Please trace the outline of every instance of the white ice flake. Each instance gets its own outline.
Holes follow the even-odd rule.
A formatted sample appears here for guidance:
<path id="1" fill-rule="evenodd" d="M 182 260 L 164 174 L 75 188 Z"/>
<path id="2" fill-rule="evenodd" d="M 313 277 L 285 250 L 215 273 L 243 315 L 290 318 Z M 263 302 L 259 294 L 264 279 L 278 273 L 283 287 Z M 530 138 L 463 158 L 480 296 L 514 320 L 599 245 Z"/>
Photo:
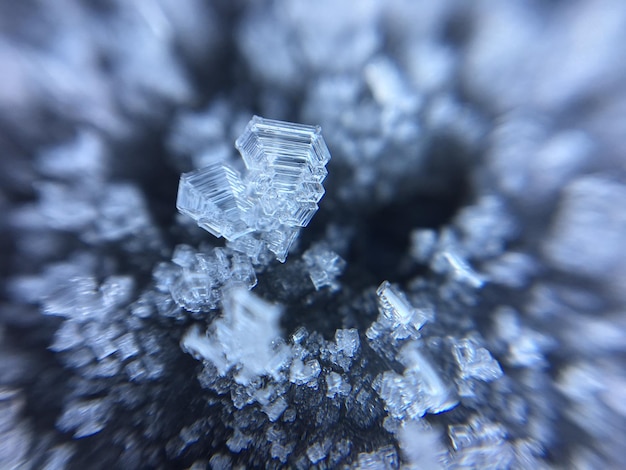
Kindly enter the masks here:
<path id="1" fill-rule="evenodd" d="M 233 369 L 236 383 L 247 385 L 259 376 L 276 374 L 281 367 L 286 367 L 289 357 L 284 347 L 276 347 L 276 340 L 280 339 L 279 319 L 282 310 L 279 306 L 271 304 L 255 296 L 244 288 L 234 288 L 227 293 L 224 305 L 224 316 L 213 323 L 209 334 L 203 334 L 197 325 L 190 328 L 180 342 L 183 350 L 212 364 L 221 377 Z"/>

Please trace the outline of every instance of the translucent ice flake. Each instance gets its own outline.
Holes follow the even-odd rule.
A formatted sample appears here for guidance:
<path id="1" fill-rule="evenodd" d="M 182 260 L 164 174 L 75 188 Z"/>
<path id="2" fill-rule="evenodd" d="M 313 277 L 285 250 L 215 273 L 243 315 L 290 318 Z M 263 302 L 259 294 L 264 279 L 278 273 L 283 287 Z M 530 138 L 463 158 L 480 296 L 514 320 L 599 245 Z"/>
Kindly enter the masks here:
<path id="1" fill-rule="evenodd" d="M 452 248 L 446 248 L 435 253 L 431 262 L 431 267 L 436 273 L 444 274 L 456 282 L 462 285 L 466 285 L 474 289 L 482 288 L 485 283 L 485 279 L 479 274 L 475 272 L 472 268 L 463 258 L 459 253 Z"/>
<path id="2" fill-rule="evenodd" d="M 338 329 L 335 334 L 336 352 L 344 355 L 348 357 L 353 357 L 357 351 L 360 345 L 358 330 L 354 329 Z"/>
<path id="3" fill-rule="evenodd" d="M 406 368 L 402 375 L 392 371 L 385 372 L 376 380 L 375 388 L 379 395 L 385 403 L 385 407 L 392 417 L 400 419 L 413 419 L 421 417 L 428 413 L 440 413 L 448 410 L 456 406 L 458 402 L 451 387 L 447 386 L 432 364 L 414 343 L 410 343 L 401 350 L 398 359 Z"/>
<path id="4" fill-rule="evenodd" d="M 317 291 L 318 290 L 327 286 L 332 290 L 336 290 L 340 287 L 336 279 L 345 269 L 346 263 L 339 255 L 323 244 L 315 244 L 302 255 L 309 272 L 309 275 Z"/>
<path id="5" fill-rule="evenodd" d="M 298 385 L 307 384 L 312 384 L 319 375 L 322 370 L 318 361 L 314 359 L 307 361 L 306 363 L 299 359 L 295 359 L 292 364 L 290 370 L 290 381 Z"/>
<path id="6" fill-rule="evenodd" d="M 335 335 L 335 342 L 329 344 L 328 351 L 330 354 L 331 361 L 341 367 L 344 371 L 348 371 L 356 357 L 360 346 L 360 341 L 357 329 L 337 329 Z"/>
<path id="7" fill-rule="evenodd" d="M 309 163 L 311 169 L 326 165 L 330 159 L 330 155 L 321 135 L 321 128 L 317 126 L 310 126 L 266 119 L 254 116 L 243 133 L 237 140 L 235 145 L 241 153 L 248 168 L 264 168 L 270 166 L 281 167 L 281 163 L 289 166 L 295 161 Z"/>
<path id="8" fill-rule="evenodd" d="M 163 292 L 169 292 L 177 305 L 191 312 L 197 312 L 217 308 L 222 300 L 222 291 L 224 286 L 243 286 L 249 289 L 255 286 L 257 281 L 254 269 L 249 258 L 243 254 L 228 248 L 216 248 L 209 252 L 197 252 L 187 245 L 178 245 L 175 250 L 173 256 L 173 263 L 163 263 L 157 266 L 153 274 L 158 289 Z"/>
<path id="9" fill-rule="evenodd" d="M 346 396 L 350 393 L 351 389 L 351 385 L 345 381 L 343 377 L 339 374 L 335 372 L 330 372 L 326 377 L 327 392 L 326 394 L 328 398 L 333 398 L 337 395 Z"/>
<path id="10" fill-rule="evenodd" d="M 262 408 L 263 412 L 265 412 L 271 422 L 275 422 L 281 416 L 288 406 L 287 401 L 282 397 L 278 397 L 274 402 L 266 404 Z"/>
<path id="11" fill-rule="evenodd" d="M 397 452 L 393 446 L 386 446 L 370 453 L 359 453 L 356 468 L 364 470 L 394 470 L 398 468 L 398 457 Z"/>
<path id="12" fill-rule="evenodd" d="M 134 289 L 134 283 L 131 278 L 124 276 L 110 276 L 99 287 L 96 280 L 90 277 L 76 277 L 60 283 L 59 287 L 44 300 L 42 310 L 44 314 L 64 317 L 69 320 L 80 322 L 85 322 L 94 320 L 103 321 L 115 314 L 121 305 L 127 303 Z"/>
<path id="13" fill-rule="evenodd" d="M 252 206 L 245 196 L 245 187 L 238 173 L 224 164 L 218 163 L 199 170 L 183 174 L 180 180 L 177 202 L 177 207 L 180 212 L 193 218 L 199 226 L 217 237 L 224 237 L 229 240 L 235 239 L 244 234 L 253 230 L 243 221 L 243 214 Z"/>
<path id="14" fill-rule="evenodd" d="M 222 162 L 181 176 L 177 202 L 179 211 L 195 220 L 199 226 L 218 237 L 224 237 L 231 242 L 231 248 L 244 252 L 258 264 L 265 262 L 264 252 L 271 251 L 281 262 L 285 260 L 290 247 L 297 236 L 299 228 L 307 225 L 318 209 L 317 205 L 325 191 L 321 184 L 327 173 L 325 166 L 331 157 L 319 127 L 269 120 L 255 116 L 249 123 L 244 132 L 235 142 L 248 170 L 243 180 L 237 172 Z M 236 242 L 247 235 L 245 242 Z"/>
<path id="15" fill-rule="evenodd" d="M 366 334 L 369 339 L 374 342 L 379 338 L 383 340 L 390 334 L 393 340 L 400 340 L 418 337 L 419 331 L 426 321 L 432 316 L 432 312 L 430 308 L 424 308 L 418 309 L 412 306 L 403 292 L 391 285 L 388 281 L 384 281 L 377 290 L 378 304 L 380 314 L 376 322 L 367 330 Z"/>
<path id="16" fill-rule="evenodd" d="M 466 338 L 459 341 L 453 345 L 453 354 L 459 366 L 462 379 L 470 378 L 474 378 L 485 381 L 492 381 L 501 377 L 503 373 L 499 364 L 491 355 L 487 349 L 481 347 L 472 339 Z"/>
<path id="17" fill-rule="evenodd" d="M 468 424 L 457 424 L 448 426 L 448 433 L 452 445 L 455 450 L 453 468 L 481 468 L 490 469 L 509 468 L 514 457 L 513 449 L 506 440 L 506 429 L 501 425 L 473 415 L 469 420 Z"/>

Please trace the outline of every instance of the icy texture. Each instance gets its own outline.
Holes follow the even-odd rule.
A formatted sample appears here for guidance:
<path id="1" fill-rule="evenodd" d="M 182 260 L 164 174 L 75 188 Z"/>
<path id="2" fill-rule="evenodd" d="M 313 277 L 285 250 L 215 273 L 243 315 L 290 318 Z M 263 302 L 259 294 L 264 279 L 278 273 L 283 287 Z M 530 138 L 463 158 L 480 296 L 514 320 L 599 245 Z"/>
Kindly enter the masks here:
<path id="1" fill-rule="evenodd" d="M 301 359 L 296 359 L 292 364 L 290 370 L 290 381 L 297 384 L 307 384 L 312 382 L 319 376 L 321 369 L 318 360 L 311 360 L 304 363 Z"/>
<path id="2" fill-rule="evenodd" d="M 419 332 L 427 320 L 432 319 L 432 313 L 427 309 L 418 310 L 411 305 L 403 292 L 386 281 L 379 286 L 377 291 L 379 314 L 377 321 L 372 324 L 366 333 L 372 347 L 384 357 L 398 361 L 406 367 L 403 374 L 392 371 L 385 372 L 378 377 L 375 383 L 375 389 L 385 403 L 385 407 L 391 416 L 397 419 L 413 419 L 422 417 L 427 413 L 440 413 L 455 407 L 458 402 L 452 389 L 445 382 L 422 349 Z"/>
<path id="3" fill-rule="evenodd" d="M 333 398 L 337 395 L 346 395 L 350 393 L 351 388 L 349 384 L 345 382 L 341 375 L 335 372 L 331 372 L 326 376 L 327 390 L 327 395 L 329 398 Z"/>
<path id="4" fill-rule="evenodd" d="M 459 367 L 462 378 L 474 378 L 485 381 L 491 381 L 500 378 L 503 374 L 501 367 L 498 363 L 485 348 L 479 347 L 474 340 L 465 338 L 455 343 L 453 347 L 453 352 Z"/>
<path id="5" fill-rule="evenodd" d="M 427 468 L 430 469 L 441 469 L 446 468 L 447 455 L 439 432 L 435 429 L 431 428 L 422 422 L 408 421 L 402 427 L 398 433 L 399 444 L 408 464 L 407 467 L 413 469 Z"/>
<path id="6" fill-rule="evenodd" d="M 215 164 L 194 172 L 183 174 L 180 181 L 177 202 L 178 210 L 196 220 L 199 226 L 217 237 L 224 237 L 229 240 L 237 238 L 253 230 L 243 220 L 244 213 L 250 209 L 251 205 L 245 196 L 246 189 L 238 173 L 224 164 Z"/>
<path id="7" fill-rule="evenodd" d="M 373 452 L 369 453 L 361 453 L 358 455 L 357 468 L 367 470 L 394 470 L 398 468 L 398 456 L 396 450 L 390 446 L 388 447 L 380 448 Z"/>
<path id="8" fill-rule="evenodd" d="M 502 426 L 473 415 L 467 424 L 448 426 L 448 433 L 454 449 L 458 451 L 454 465 L 462 468 L 466 467 L 497 469 L 510 466 L 514 458 L 514 449 L 506 440 L 506 431 Z"/>
<path id="9" fill-rule="evenodd" d="M 386 372 L 381 376 L 377 385 L 377 392 L 385 402 L 387 411 L 394 417 L 401 419 L 413 419 L 421 417 L 427 413 L 439 413 L 449 410 L 458 404 L 453 391 L 445 383 L 428 359 L 414 345 L 408 345 L 400 351 L 400 359 L 406 367 L 403 376 L 393 372 Z"/>
<path id="10" fill-rule="evenodd" d="M 324 287 L 328 287 L 332 290 L 338 290 L 340 285 L 336 278 L 341 275 L 347 263 L 336 253 L 323 244 L 316 244 L 303 253 L 303 258 L 309 272 L 309 275 L 317 291 Z"/>
<path id="11" fill-rule="evenodd" d="M 109 417 L 109 408 L 106 401 L 96 399 L 73 404 L 71 407 L 66 408 L 64 412 L 57 421 L 57 427 L 63 431 L 73 431 L 75 438 L 80 438 L 92 435 L 99 432 L 104 428 Z"/>
<path id="12" fill-rule="evenodd" d="M 621 0 L 558 2 L 466 2 L 455 0 L 361 0 L 276 0 L 256 2 L 208 2 L 201 0 L 60 0 L 56 2 L 0 2 L 0 61 L 3 65 L 0 116 L 0 468 L 261 468 L 624 468 L 626 327 L 623 246 L 626 139 L 626 74 L 622 45 L 626 43 L 626 13 Z M 320 124 L 333 155 L 322 211 L 297 246 L 298 222 L 311 216 L 325 171 L 300 173 L 279 158 L 241 160 L 233 145 L 254 112 L 277 119 Z M 215 214 L 206 227 L 232 237 L 223 244 L 173 208 L 172 174 L 212 167 L 206 187 L 189 176 L 183 185 L 189 206 L 200 207 L 203 194 L 212 194 Z M 233 326 L 228 288 L 249 288 L 257 277 L 256 299 L 265 299 L 246 333 Z M 262 120 L 241 145 L 276 147 Z M 291 127 L 279 124 L 299 163 L 302 148 Z M 340 278 L 333 256 L 316 255 L 319 244 L 350 263 Z M 267 304 L 281 306 L 280 322 L 263 319 Z M 183 344 L 211 355 L 195 361 L 180 351 Z M 294 255 L 286 265 L 270 261 L 290 249 Z M 395 283 L 376 296 L 376 287 L 386 278 Z M 329 283 L 317 291 L 311 277 Z M 273 177 L 261 178 L 259 161 Z M 458 399 L 457 406 L 432 414 Z"/>
<path id="13" fill-rule="evenodd" d="M 162 376 L 164 367 L 161 360 L 156 358 L 161 350 L 158 344 L 158 337 L 153 337 L 142 331 L 133 331 L 141 328 L 143 322 L 129 315 L 128 306 L 135 287 L 132 279 L 122 276 L 111 276 L 98 286 L 93 278 L 72 278 L 56 290 L 45 303 L 44 310 L 46 314 L 64 317 L 66 320 L 56 332 L 49 349 L 61 355 L 62 361 L 67 367 L 79 370 L 83 377 L 94 379 L 103 379 L 122 375 L 135 382 L 142 382 L 156 380 Z M 74 407 L 83 405 L 71 402 L 67 406 Z"/>
<path id="14" fill-rule="evenodd" d="M 264 248 L 273 253 L 283 263 L 298 232 L 298 228 L 308 225 L 318 208 L 317 204 L 324 194 L 322 183 L 327 173 L 325 166 L 330 159 L 330 154 L 318 127 L 264 119 L 255 115 L 235 144 L 248 170 L 244 179 L 225 163 L 217 163 L 181 176 L 177 201 L 179 211 L 195 220 L 197 224 L 217 237 L 223 237 L 232 243 L 248 234 L 252 234 L 246 239 L 230 246 L 241 251 L 258 260 L 258 250 Z M 261 248 L 253 245 L 260 241 Z"/>
<path id="15" fill-rule="evenodd" d="M 31 438 L 29 430 L 19 419 L 19 415 L 23 411 L 26 399 L 18 390 L 4 387 L 0 388 L 0 436 L 3 440 L 3 444 L 0 448 L 0 463 L 7 468 L 18 468 L 26 464 L 28 460 L 28 451 Z"/>
<path id="16" fill-rule="evenodd" d="M 500 349 L 508 364 L 515 367 L 543 368 L 547 365 L 546 354 L 557 346 L 553 340 L 528 327 L 523 327 L 518 313 L 510 307 L 500 307 L 494 314 L 494 334 L 496 338 L 496 348 Z M 602 334 L 606 341 L 610 341 L 611 331 Z"/>
<path id="17" fill-rule="evenodd" d="M 174 251 L 172 263 L 163 263 L 155 269 L 154 276 L 157 282 L 157 288 L 164 292 L 169 292 L 176 304 L 191 312 L 199 312 L 217 308 L 221 303 L 224 289 L 234 286 L 243 286 L 251 290 L 256 284 L 257 280 L 254 269 L 248 257 L 239 252 L 226 248 L 215 248 L 209 252 L 197 252 L 188 245 L 178 245 Z"/>
<path id="18" fill-rule="evenodd" d="M 409 302 L 405 294 L 392 285 L 387 280 L 378 287 L 377 291 L 379 310 L 379 315 L 377 320 L 367 331 L 367 337 L 373 342 L 375 347 L 379 341 L 387 341 L 386 335 L 390 335 L 391 339 L 395 341 L 418 337 L 419 331 L 424 324 L 432 316 L 432 311 L 427 307 L 420 309 L 413 307 Z"/>
<path id="19" fill-rule="evenodd" d="M 280 307 L 267 303 L 241 288 L 234 288 L 227 293 L 224 305 L 224 317 L 216 320 L 208 334 L 203 334 L 197 325 L 190 328 L 181 341 L 182 348 L 189 353 L 210 362 L 216 368 L 218 375 L 223 376 L 235 368 L 234 376 L 237 383 L 246 385 L 261 375 L 277 375 L 281 366 L 285 366 L 285 359 L 279 348 L 275 348 L 275 340 L 281 336 L 278 324 L 281 311 Z M 319 375 L 319 364 L 317 372 Z"/>
<path id="20" fill-rule="evenodd" d="M 567 272 L 575 271 L 591 278 L 607 275 L 607 282 L 617 296 L 624 299 L 624 291 L 622 287 L 626 281 L 626 256 L 621 248 L 622 236 L 626 231 L 626 216 L 621 209 L 626 200 L 626 186 L 603 176 L 588 176 L 573 181 L 564 189 L 564 196 L 548 239 L 544 242 L 544 250 L 548 259 L 557 269 Z"/>
<path id="21" fill-rule="evenodd" d="M 358 332 L 356 329 L 338 329 L 335 333 L 335 342 L 330 344 L 328 347 L 330 354 L 331 361 L 346 371 L 350 369 L 352 363 L 356 358 L 360 345 L 360 340 Z"/>

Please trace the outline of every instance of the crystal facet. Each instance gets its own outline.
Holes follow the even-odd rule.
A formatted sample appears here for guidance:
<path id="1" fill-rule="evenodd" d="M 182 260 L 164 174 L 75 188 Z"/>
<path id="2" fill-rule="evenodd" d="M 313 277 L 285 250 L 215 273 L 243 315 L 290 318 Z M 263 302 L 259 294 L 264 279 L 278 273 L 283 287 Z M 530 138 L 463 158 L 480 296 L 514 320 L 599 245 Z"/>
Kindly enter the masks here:
<path id="1" fill-rule="evenodd" d="M 180 212 L 193 218 L 200 227 L 219 237 L 224 237 L 231 243 L 250 233 L 251 240 L 244 243 L 234 243 L 230 246 L 236 250 L 243 250 L 251 259 L 260 260 L 257 240 L 283 263 L 300 227 L 307 226 L 318 209 L 317 204 L 324 194 L 324 189 L 321 184 L 327 173 L 325 166 L 330 159 L 330 154 L 322 136 L 320 127 L 270 120 L 254 116 L 235 144 L 241 155 L 248 171 L 242 179 L 238 172 L 222 162 L 181 175 L 177 203 L 177 207 Z"/>

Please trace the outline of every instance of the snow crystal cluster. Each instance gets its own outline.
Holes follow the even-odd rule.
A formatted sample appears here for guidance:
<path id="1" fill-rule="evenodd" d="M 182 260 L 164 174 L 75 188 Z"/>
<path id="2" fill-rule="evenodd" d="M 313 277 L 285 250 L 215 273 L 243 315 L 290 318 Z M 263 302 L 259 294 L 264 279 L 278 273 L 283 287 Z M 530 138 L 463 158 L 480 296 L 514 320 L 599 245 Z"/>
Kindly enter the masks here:
<path id="1" fill-rule="evenodd" d="M 340 287 L 336 277 L 341 275 L 347 263 L 335 252 L 323 244 L 316 244 L 303 253 L 303 257 L 312 282 L 317 290 L 327 286 L 334 291 Z"/>
<path id="2" fill-rule="evenodd" d="M 164 262 L 158 265 L 153 274 L 157 283 L 156 287 L 163 292 L 169 293 L 174 301 L 180 306 L 191 312 L 200 312 L 217 308 L 222 298 L 223 289 L 239 285 L 252 289 L 256 285 L 257 281 L 255 272 L 249 258 L 240 252 L 222 248 L 214 248 L 210 252 L 196 251 L 188 245 L 179 245 L 175 248 L 171 264 Z"/>
<path id="3" fill-rule="evenodd" d="M 177 201 L 178 210 L 194 219 L 198 225 L 216 236 L 226 238 L 234 249 L 241 251 L 258 260 L 265 250 L 271 251 L 279 261 L 284 262 L 300 228 L 307 226 L 318 208 L 317 204 L 325 193 L 322 183 L 327 174 L 326 165 L 330 159 L 330 154 L 318 127 L 271 120 L 254 116 L 235 144 L 241 155 L 246 167 L 245 178 L 227 164 L 217 163 L 181 176 Z"/>
<path id="4" fill-rule="evenodd" d="M 575 0 L 564 2 L 422 0 L 318 0 L 260 0 L 253 2 L 186 0 L 61 0 L 54 2 L 0 2 L 0 385 L 0 469 L 182 468 L 189 469 L 482 469 L 623 468 L 626 433 L 626 253 L 622 247 L 626 224 L 626 68 L 622 57 L 626 36 L 626 11 L 621 0 Z"/>

